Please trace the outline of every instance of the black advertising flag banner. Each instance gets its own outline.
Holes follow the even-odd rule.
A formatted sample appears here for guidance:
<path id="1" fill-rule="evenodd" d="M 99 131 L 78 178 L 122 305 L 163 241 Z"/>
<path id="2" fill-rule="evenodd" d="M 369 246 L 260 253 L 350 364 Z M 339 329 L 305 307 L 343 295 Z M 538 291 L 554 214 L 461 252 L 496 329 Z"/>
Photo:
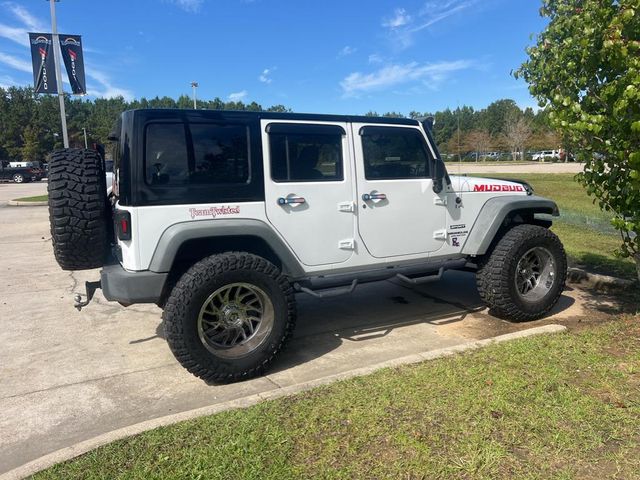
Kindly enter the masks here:
<path id="1" fill-rule="evenodd" d="M 69 79 L 73 94 L 86 94 L 86 85 L 83 55 L 80 35 L 67 35 L 59 34 L 61 52 Z"/>
<path id="2" fill-rule="evenodd" d="M 57 93 L 57 83 L 56 81 L 52 35 L 43 33 L 29 33 L 34 79 L 34 87 L 36 93 Z"/>

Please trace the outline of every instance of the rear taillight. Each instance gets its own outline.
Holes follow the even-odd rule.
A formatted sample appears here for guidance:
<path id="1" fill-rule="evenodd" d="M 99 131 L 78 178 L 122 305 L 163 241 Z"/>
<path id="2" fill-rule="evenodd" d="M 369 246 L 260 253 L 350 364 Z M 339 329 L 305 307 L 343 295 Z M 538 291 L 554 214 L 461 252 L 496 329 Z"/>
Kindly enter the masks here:
<path id="1" fill-rule="evenodd" d="M 116 211 L 114 218 L 117 238 L 120 240 L 131 240 L 131 214 L 127 211 Z"/>

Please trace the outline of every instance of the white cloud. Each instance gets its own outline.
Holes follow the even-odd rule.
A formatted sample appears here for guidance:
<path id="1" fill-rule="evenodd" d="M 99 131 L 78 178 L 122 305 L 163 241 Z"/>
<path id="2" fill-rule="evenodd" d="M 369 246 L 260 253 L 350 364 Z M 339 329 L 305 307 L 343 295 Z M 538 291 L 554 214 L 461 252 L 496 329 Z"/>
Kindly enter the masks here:
<path id="1" fill-rule="evenodd" d="M 21 27 L 17 27 L 9 26 L 4 24 L 0 24 L 0 37 L 6 38 L 21 45 L 28 47 L 29 46 L 28 31 L 27 29 Z"/>
<path id="2" fill-rule="evenodd" d="M 422 20 L 420 24 L 412 28 L 410 32 L 416 32 L 426 28 L 438 22 L 463 11 L 477 2 L 479 0 L 451 0 L 443 3 L 427 2 L 420 13 Z"/>
<path id="3" fill-rule="evenodd" d="M 0 52 L 0 62 L 5 64 L 14 69 L 17 70 L 28 73 L 32 73 L 32 66 L 31 62 Z"/>
<path id="4" fill-rule="evenodd" d="M 363 93 L 374 91 L 384 90 L 398 85 L 412 82 L 421 81 L 432 87 L 440 83 L 454 72 L 470 68 L 474 63 L 465 59 L 455 61 L 420 64 L 416 62 L 405 64 L 388 65 L 374 72 L 366 74 L 359 72 L 351 73 L 340 82 L 344 97 L 356 97 Z"/>
<path id="5" fill-rule="evenodd" d="M 16 26 L 4 24 L 0 24 L 0 37 L 6 38 L 14 42 L 24 46 L 29 46 L 28 31 L 42 32 L 47 30 L 46 25 L 32 15 L 22 6 L 9 2 L 3 2 L 2 6 L 16 17 L 22 25 Z"/>
<path id="6" fill-rule="evenodd" d="M 371 64 L 376 64 L 383 63 L 384 61 L 383 57 L 381 55 L 377 54 L 370 54 L 368 58 L 368 62 Z"/>
<path id="7" fill-rule="evenodd" d="M 408 14 L 404 9 L 396 9 L 393 17 L 382 24 L 389 29 L 389 35 L 395 47 L 402 49 L 409 47 L 413 44 L 413 37 L 415 33 L 427 28 L 445 19 L 458 14 L 477 3 L 480 0 L 445 0 L 441 1 L 429 1 L 425 3 L 423 7 L 417 14 L 413 15 Z"/>
<path id="8" fill-rule="evenodd" d="M 38 32 L 43 31 L 46 27 L 43 22 L 42 22 L 23 7 L 12 2 L 4 2 L 3 5 L 29 29 L 32 31 Z"/>
<path id="9" fill-rule="evenodd" d="M 339 51 L 338 56 L 338 57 L 342 57 L 347 56 L 353 54 L 357 51 L 357 48 L 353 47 L 347 45 Z"/>
<path id="10" fill-rule="evenodd" d="M 382 21 L 382 26 L 393 29 L 401 27 L 411 22 L 411 17 L 404 8 L 396 8 L 393 16 Z"/>
<path id="11" fill-rule="evenodd" d="M 272 74 L 275 69 L 275 67 L 273 68 L 265 68 L 258 78 L 260 82 L 268 84 L 272 83 L 272 79 L 270 75 Z"/>
<path id="12" fill-rule="evenodd" d="M 249 93 L 245 90 L 241 90 L 243 91 L 231 93 L 228 97 L 229 101 L 236 102 L 243 100 L 248 94 Z"/>
<path id="13" fill-rule="evenodd" d="M 86 72 L 86 76 L 99 84 L 97 87 L 89 81 L 87 83 L 87 94 L 90 95 L 101 98 L 112 98 L 122 96 L 125 100 L 129 101 L 133 100 L 134 96 L 130 90 L 115 86 L 108 75 L 101 71 L 87 65 Z"/>
<path id="14" fill-rule="evenodd" d="M 189 13 L 197 13 L 200 9 L 204 1 L 205 0 L 170 0 L 171 3 L 185 11 Z"/>

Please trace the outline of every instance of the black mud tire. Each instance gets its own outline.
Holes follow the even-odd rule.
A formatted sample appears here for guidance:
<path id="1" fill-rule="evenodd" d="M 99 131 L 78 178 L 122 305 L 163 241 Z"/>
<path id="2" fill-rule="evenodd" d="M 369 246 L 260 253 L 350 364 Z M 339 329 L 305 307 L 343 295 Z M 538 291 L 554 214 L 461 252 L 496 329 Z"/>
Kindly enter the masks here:
<path id="1" fill-rule="evenodd" d="M 261 257 L 238 251 L 210 256 L 196 263 L 183 275 L 172 290 L 166 303 L 163 314 L 165 336 L 171 350 L 182 366 L 195 376 L 212 383 L 227 383 L 245 380 L 263 374 L 283 348 L 293 332 L 296 319 L 296 309 L 294 292 L 288 280 L 273 264 Z M 273 327 L 264 341 L 248 354 L 240 358 L 229 359 L 218 356 L 205 347 L 198 334 L 197 322 L 200 310 L 206 299 L 219 288 L 237 282 L 245 282 L 258 287 L 264 291 L 273 305 L 274 313 Z"/>
<path id="2" fill-rule="evenodd" d="M 555 234 L 548 229 L 537 225 L 524 224 L 515 226 L 505 233 L 492 251 L 479 262 L 479 267 L 476 277 L 478 291 L 483 301 L 489 308 L 489 313 L 496 317 L 513 321 L 531 321 L 542 317 L 548 313 L 558 300 L 564 289 L 566 280 L 567 264 L 566 256 L 563 245 Z M 520 259 L 530 250 L 536 247 L 542 247 L 552 255 L 554 266 L 554 280 L 547 293 L 541 298 L 535 301 L 525 301 L 518 293 L 515 282 L 516 268 Z"/>
<path id="3" fill-rule="evenodd" d="M 48 199 L 51 233 L 55 258 L 63 270 L 84 270 L 102 267 L 108 255 L 110 228 L 109 210 L 106 193 L 106 181 L 103 162 L 99 154 L 93 150 L 75 149 L 63 149 L 51 154 L 49 165 L 48 190 Z"/>

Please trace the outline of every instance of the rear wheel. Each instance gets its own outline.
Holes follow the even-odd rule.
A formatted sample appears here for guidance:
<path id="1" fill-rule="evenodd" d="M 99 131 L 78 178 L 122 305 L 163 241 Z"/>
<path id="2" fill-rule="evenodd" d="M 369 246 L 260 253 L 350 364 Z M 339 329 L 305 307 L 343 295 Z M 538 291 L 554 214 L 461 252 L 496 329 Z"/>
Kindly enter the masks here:
<path id="1" fill-rule="evenodd" d="M 291 334 L 295 323 L 295 301 L 293 291 L 288 281 L 273 264 L 260 257 L 246 253 L 227 253 L 209 257 L 193 265 L 181 278 L 173 289 L 165 306 L 163 315 L 166 337 L 172 351 L 180 363 L 191 373 L 206 380 L 216 382 L 229 382 L 247 379 L 260 374 L 265 371 L 283 347 Z"/>
<path id="2" fill-rule="evenodd" d="M 17 183 L 23 183 L 24 181 L 24 176 L 21 174 L 14 174 L 13 179 L 14 182 Z"/>
<path id="3" fill-rule="evenodd" d="M 490 313 L 498 317 L 518 321 L 532 320 L 542 317 L 555 305 L 565 286 L 567 266 L 565 251 L 558 237 L 548 229 L 540 226 L 526 224 L 515 226 L 504 235 L 487 258 L 480 262 L 480 267 L 477 273 L 477 283 L 479 294 L 490 309 Z"/>

